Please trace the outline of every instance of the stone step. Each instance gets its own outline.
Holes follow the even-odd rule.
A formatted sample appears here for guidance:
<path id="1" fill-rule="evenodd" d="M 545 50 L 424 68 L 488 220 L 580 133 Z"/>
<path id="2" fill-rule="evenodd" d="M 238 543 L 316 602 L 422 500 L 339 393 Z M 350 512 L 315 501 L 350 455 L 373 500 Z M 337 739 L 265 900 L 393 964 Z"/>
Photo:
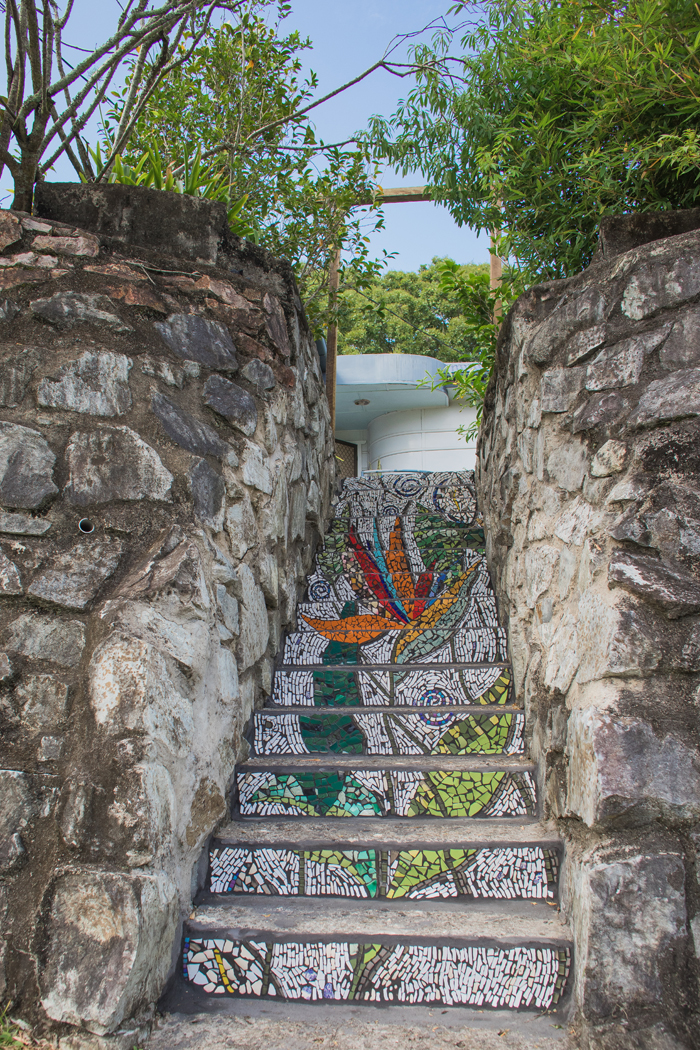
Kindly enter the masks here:
<path id="1" fill-rule="evenodd" d="M 276 672 L 273 686 L 272 703 L 282 706 L 302 705 L 316 707 L 353 706 L 439 706 L 452 704 L 469 706 L 474 703 L 504 705 L 511 699 L 512 673 L 509 664 L 404 664 L 399 671 L 395 665 L 366 666 L 352 668 L 333 666 L 297 669 L 280 666 Z"/>
<path id="2" fill-rule="evenodd" d="M 208 994 L 318 1002 L 339 1001 L 457 1005 L 547 1009 L 554 1007 L 566 989 L 571 959 L 571 938 L 556 909 L 532 902 L 478 902 L 467 908 L 457 902 L 354 901 L 287 899 L 282 902 L 250 896 L 201 904 L 186 923 L 183 951 L 183 977 Z"/>
<path id="3" fill-rule="evenodd" d="M 506 756 L 498 756 L 498 760 L 477 756 L 465 758 L 443 757 L 389 757 L 363 756 L 361 768 L 352 756 L 336 756 L 332 765 L 310 756 L 290 756 L 282 763 L 272 762 L 269 757 L 253 758 L 237 769 L 234 805 L 238 815 L 245 817 L 295 816 L 300 817 L 397 817 L 419 819 L 508 816 L 517 817 L 536 815 L 536 792 L 532 764 Z"/>
<path id="4" fill-rule="evenodd" d="M 299 712 L 276 708 L 254 713 L 252 727 L 252 753 L 258 756 L 269 755 L 316 753 L 390 755 L 457 755 L 490 754 L 521 755 L 524 751 L 524 714 L 500 711 L 496 714 L 463 707 L 421 708 L 403 712 L 391 712 L 344 707 L 340 710 L 327 709 Z"/>
<path id="5" fill-rule="evenodd" d="M 436 848 L 337 848 L 327 840 L 321 847 L 269 847 L 215 843 L 210 850 L 207 889 L 212 894 L 251 894 L 271 896 L 337 897 L 368 900 L 378 898 L 391 899 L 519 899 L 556 901 L 558 891 L 559 853 L 558 848 L 535 845 Z"/>
<path id="6" fill-rule="evenodd" d="M 463 627 L 445 634 L 444 640 L 439 630 L 422 632 L 420 645 L 414 646 L 410 653 L 410 663 L 425 658 L 434 663 L 461 664 L 506 662 L 508 658 L 506 631 L 502 628 L 487 625 Z M 399 631 L 390 631 L 370 645 L 364 644 L 333 642 L 317 632 L 308 630 L 289 633 L 285 641 L 282 664 L 300 667 L 323 664 L 324 653 L 331 651 L 334 655 L 333 663 L 349 665 L 387 663 L 397 667 L 404 665 L 401 659 L 392 657 L 393 648 Z"/>

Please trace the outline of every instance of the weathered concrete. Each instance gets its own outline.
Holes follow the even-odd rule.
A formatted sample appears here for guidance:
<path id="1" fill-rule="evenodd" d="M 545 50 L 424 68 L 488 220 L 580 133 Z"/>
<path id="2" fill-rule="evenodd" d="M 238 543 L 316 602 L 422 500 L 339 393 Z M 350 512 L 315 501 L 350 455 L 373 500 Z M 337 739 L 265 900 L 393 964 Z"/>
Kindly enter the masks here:
<path id="1" fill-rule="evenodd" d="M 700 823 L 700 739 L 698 719 L 700 684 L 700 371 L 696 354 L 700 264 L 700 232 L 669 234 L 674 221 L 652 217 L 605 229 L 598 261 L 578 277 L 535 287 L 518 300 L 505 322 L 499 339 L 496 373 L 488 391 L 477 466 L 479 500 L 484 512 L 489 557 L 503 612 L 507 615 L 517 694 L 525 706 L 547 816 L 556 817 L 567 844 L 564 872 L 564 907 L 575 933 L 575 997 L 584 1047 L 695 1046 L 699 1040 L 698 951 L 691 934 L 700 906 L 696 853 Z M 698 212 L 677 217 L 680 230 L 696 230 Z M 629 1035 L 619 1033 L 619 1022 L 629 1021 Z"/>

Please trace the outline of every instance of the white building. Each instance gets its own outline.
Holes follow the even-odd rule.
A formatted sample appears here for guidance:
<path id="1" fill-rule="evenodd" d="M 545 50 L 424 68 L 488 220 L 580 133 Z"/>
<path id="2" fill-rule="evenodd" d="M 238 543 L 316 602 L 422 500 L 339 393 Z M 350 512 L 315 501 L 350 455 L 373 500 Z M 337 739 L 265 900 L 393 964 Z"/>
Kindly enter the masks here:
<path id="1" fill-rule="evenodd" d="M 437 471 L 474 469 L 476 441 L 468 443 L 456 433 L 459 426 L 467 427 L 476 419 L 476 409 L 461 406 L 453 399 L 454 387 L 444 386 L 431 390 L 430 381 L 445 364 L 431 357 L 407 354 L 371 354 L 367 355 L 340 355 L 337 359 L 336 394 L 336 429 L 337 453 L 343 460 L 338 464 L 340 476 L 352 476 L 365 470 L 400 471 L 408 470 Z M 426 385 L 419 385 L 428 378 Z"/>

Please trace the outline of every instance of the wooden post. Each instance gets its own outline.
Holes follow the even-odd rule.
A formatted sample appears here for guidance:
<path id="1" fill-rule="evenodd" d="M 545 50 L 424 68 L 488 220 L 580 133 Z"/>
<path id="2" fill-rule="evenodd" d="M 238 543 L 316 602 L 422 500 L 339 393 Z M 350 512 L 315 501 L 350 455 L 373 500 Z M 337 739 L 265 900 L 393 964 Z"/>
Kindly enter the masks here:
<path id="1" fill-rule="evenodd" d="M 336 370 L 337 348 L 337 323 L 331 323 L 328 328 L 327 341 L 326 376 L 326 390 L 330 413 L 332 431 L 335 431 L 336 407 Z M 329 284 L 329 304 L 332 310 L 337 306 L 339 282 L 339 271 L 341 255 L 340 249 L 335 249 L 331 260 Z"/>
<path id="2" fill-rule="evenodd" d="M 502 259 L 495 253 L 496 243 L 496 237 L 495 232 L 492 232 L 490 238 L 490 289 L 494 291 L 499 288 L 502 282 Z M 501 301 L 497 299 L 494 308 L 493 322 L 497 329 L 500 325 L 501 313 Z"/>

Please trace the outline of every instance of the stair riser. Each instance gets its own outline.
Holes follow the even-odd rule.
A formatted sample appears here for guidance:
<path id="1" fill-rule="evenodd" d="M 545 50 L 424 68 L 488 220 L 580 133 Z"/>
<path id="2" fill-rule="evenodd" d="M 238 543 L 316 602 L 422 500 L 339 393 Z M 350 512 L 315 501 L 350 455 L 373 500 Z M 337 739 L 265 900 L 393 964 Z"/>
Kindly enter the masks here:
<path id="1" fill-rule="evenodd" d="M 426 849 L 292 849 L 218 845 L 211 850 L 208 890 L 216 894 L 247 894 L 273 896 L 337 897 L 368 900 L 377 898 L 414 900 L 463 898 L 477 900 L 557 900 L 559 860 L 557 850 L 533 847 Z"/>
<path id="2" fill-rule="evenodd" d="M 301 667 L 322 664 L 330 651 L 334 654 L 331 663 L 353 665 L 365 663 L 382 663 L 399 665 L 417 660 L 429 660 L 436 663 L 495 663 L 507 661 L 507 641 L 504 629 L 487 626 L 475 626 L 457 630 L 444 635 L 440 632 L 423 632 L 422 646 L 413 648 L 404 660 L 395 656 L 394 647 L 399 631 L 388 631 L 379 644 L 361 646 L 352 644 L 347 645 L 344 652 L 330 649 L 331 644 L 343 649 L 340 643 L 332 643 L 326 638 L 314 631 L 300 631 L 289 634 L 284 647 L 283 664 Z"/>
<path id="3" fill-rule="evenodd" d="M 534 945 L 511 947 L 464 946 L 460 945 L 350 942 L 344 939 L 330 942 L 297 940 L 280 943 L 266 939 L 235 940 L 222 937 L 200 939 L 192 932 L 185 940 L 183 955 L 183 977 L 207 993 L 249 999 L 295 1001 L 326 1004 L 340 1002 L 483 1007 L 548 1010 L 556 1005 L 565 990 L 571 962 L 569 946 Z"/>
<path id="4" fill-rule="evenodd" d="M 479 668 L 447 669 L 432 668 L 401 671 L 379 670 L 278 670 L 275 676 L 272 703 L 282 706 L 394 706 L 398 707 L 464 705 L 479 703 L 486 705 L 506 705 L 511 699 L 511 671 L 508 667 L 494 666 Z"/>
<path id="5" fill-rule="evenodd" d="M 287 773 L 279 771 L 246 771 L 237 773 L 238 811 L 242 817 L 279 815 L 329 817 L 402 817 L 417 819 L 426 818 L 520 816 L 535 816 L 536 798 L 534 780 L 530 772 L 504 772 L 387 770 L 326 770 L 306 769 Z"/>
<path id="6" fill-rule="evenodd" d="M 256 713 L 254 717 L 253 738 L 253 753 L 259 755 L 302 754 L 322 753 L 382 755 L 460 755 L 491 754 L 518 755 L 523 753 L 524 714 L 476 715 L 454 714 L 444 709 L 426 713 L 373 713 L 354 714 L 322 712 L 316 715 L 292 713 Z"/>

